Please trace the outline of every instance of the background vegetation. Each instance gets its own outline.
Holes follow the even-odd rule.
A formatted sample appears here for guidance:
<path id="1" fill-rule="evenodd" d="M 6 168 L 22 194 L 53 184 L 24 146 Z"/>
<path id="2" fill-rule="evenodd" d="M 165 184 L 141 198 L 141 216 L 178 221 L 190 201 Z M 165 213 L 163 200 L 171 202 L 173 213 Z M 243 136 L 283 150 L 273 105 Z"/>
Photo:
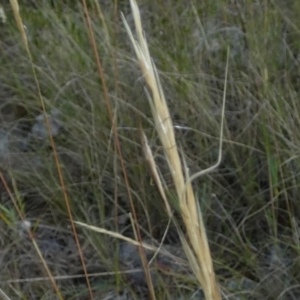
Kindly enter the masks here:
<path id="1" fill-rule="evenodd" d="M 193 183 L 203 213 L 217 277 L 224 295 L 229 299 L 300 299 L 299 250 L 299 184 L 300 114 L 299 93 L 300 3 L 296 1 L 227 1 L 139 0 L 143 25 L 151 53 L 157 67 L 173 120 L 177 139 L 192 174 L 215 164 L 217 160 L 227 46 L 231 48 L 227 86 L 223 159 L 219 169 Z M 86 1 L 104 75 L 107 92 L 99 76 L 82 1 L 22 1 L 20 9 L 40 90 L 50 116 L 51 127 L 73 218 L 82 222 L 134 237 L 130 216 L 131 208 L 126 187 L 130 187 L 139 226 L 143 239 L 161 241 L 166 231 L 165 246 L 174 249 L 179 262 L 181 248 L 177 231 L 171 224 L 143 153 L 140 127 L 146 133 L 157 163 L 168 186 L 168 198 L 180 221 L 170 174 L 155 130 L 142 76 L 131 44 L 121 19 L 121 11 L 133 29 L 133 18 L 128 1 Z M 59 298 L 28 235 L 5 186 L 6 182 L 27 221 L 64 299 L 90 299 L 81 262 L 69 221 L 69 216 L 50 141 L 46 133 L 39 93 L 29 59 L 9 3 L 3 3 L 7 21 L 1 25 L 0 128 L 1 201 L 0 240 L 0 291 L 10 299 L 55 299 Z M 136 276 L 116 272 L 139 266 L 131 261 L 140 257 L 136 250 L 127 255 L 117 239 L 78 227 L 78 234 L 88 273 L 99 273 L 91 278 L 94 299 L 144 299 L 148 293 L 140 273 Z M 204 299 L 198 284 L 187 265 L 182 269 L 154 270 L 156 299 Z M 122 152 L 122 161 L 117 151 L 106 99 L 110 102 Z M 128 177 L 127 185 L 120 165 L 123 161 Z"/>

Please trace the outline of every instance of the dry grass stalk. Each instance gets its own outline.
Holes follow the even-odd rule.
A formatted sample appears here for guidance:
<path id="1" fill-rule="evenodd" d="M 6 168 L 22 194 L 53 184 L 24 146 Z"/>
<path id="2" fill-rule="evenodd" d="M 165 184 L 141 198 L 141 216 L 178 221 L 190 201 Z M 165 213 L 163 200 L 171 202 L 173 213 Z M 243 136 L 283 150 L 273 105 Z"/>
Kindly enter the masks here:
<path id="1" fill-rule="evenodd" d="M 117 232 L 107 230 L 103 228 L 90 225 L 78 221 L 74 221 L 74 223 L 84 228 L 103 234 L 107 235 L 112 237 L 129 243 L 133 245 L 143 247 L 143 249 L 146 249 L 152 251 L 155 256 L 157 252 L 159 252 L 167 257 L 171 258 L 175 260 L 179 261 L 184 264 L 184 261 L 173 255 L 173 254 L 169 252 L 165 249 L 161 247 L 161 245 L 158 247 L 151 245 L 148 244 L 144 242 L 140 242 L 136 240 L 127 237 Z"/>
<path id="2" fill-rule="evenodd" d="M 102 83 L 104 97 L 110 120 L 111 122 L 114 139 L 115 148 L 117 151 L 125 183 L 133 217 L 137 225 L 137 217 L 129 184 L 128 176 L 126 170 L 121 149 L 121 145 L 118 136 L 115 119 L 112 110 L 108 91 L 105 78 L 105 74 L 103 69 L 97 48 L 97 45 L 94 33 L 92 28 L 92 24 L 91 20 L 87 6 L 86 0 L 82 0 L 83 5 L 87 23 L 87 28 L 89 35 L 91 44 L 94 54 L 95 60 L 100 78 Z M 154 286 L 153 288 L 152 280 L 149 268 L 147 263 L 146 258 L 143 247 L 138 246 L 139 253 L 142 260 L 143 267 L 144 271 L 146 277 L 150 295 L 150 299 L 155 299 Z M 140 230 L 138 226 L 135 227 L 138 239 L 141 243 L 141 237 Z M 117 200 L 115 203 L 115 208 L 117 208 Z"/>
<path id="3" fill-rule="evenodd" d="M 147 139 L 147 138 L 143 131 L 142 133 L 143 151 L 150 167 L 152 175 L 157 186 L 161 196 L 163 200 L 169 217 L 172 218 L 172 211 L 167 199 L 162 182 L 162 181 L 157 170 L 154 158 Z"/>
<path id="4" fill-rule="evenodd" d="M 0 287 L 0 294 L 3 298 L 5 300 L 11 300 L 5 293 Z"/>
<path id="5" fill-rule="evenodd" d="M 63 300 L 63 298 L 54 278 L 52 275 L 50 270 L 44 258 L 36 241 L 30 229 L 26 226 L 25 227 L 25 228 L 39 257 L 51 282 L 56 293 L 58 297 L 58 299 Z M 17 212 L 24 225 L 25 221 L 25 218 L 21 210 L 8 185 L 6 180 L 1 171 L 0 172 L 0 178 Z"/>
<path id="6" fill-rule="evenodd" d="M 22 40 L 31 64 L 34 78 L 38 92 L 38 94 L 44 115 L 45 119 L 46 127 L 49 133 L 50 142 L 52 147 L 59 178 L 69 217 L 71 224 L 72 229 L 78 250 L 84 272 L 86 279 L 87 284 L 91 299 L 94 299 L 93 294 L 87 271 L 86 266 L 81 248 L 78 237 L 75 225 L 73 221 L 73 216 L 71 210 L 70 203 L 63 177 L 62 171 L 60 165 L 55 143 L 51 132 L 51 128 L 49 119 L 46 111 L 46 107 L 41 91 L 40 85 L 38 80 L 36 71 L 34 65 L 33 60 L 23 22 L 20 14 L 18 0 L 10 0 L 10 2 L 17 25 L 20 32 Z M 34 239 L 30 236 L 32 241 L 46 269 L 47 273 L 50 277 L 55 290 L 60 299 L 63 299 L 59 290 L 52 275 L 45 262 Z"/>
<path id="7" fill-rule="evenodd" d="M 155 122 L 156 129 L 163 146 L 177 194 L 181 213 L 186 229 L 189 243 L 188 244 L 181 233 L 183 246 L 190 262 L 195 275 L 202 286 L 207 300 L 217 300 L 221 299 L 220 291 L 217 283 L 215 277 L 212 260 L 206 234 L 205 228 L 199 207 L 191 183 L 193 179 L 214 169 L 219 165 L 221 159 L 222 149 L 222 140 L 223 124 L 221 130 L 220 148 L 218 162 L 213 166 L 207 170 L 195 175 L 190 179 L 187 167 L 182 164 L 176 143 L 173 125 L 158 74 L 157 70 L 150 56 L 147 43 L 143 33 L 139 10 L 135 0 L 130 0 L 132 10 L 137 34 L 137 41 L 133 36 L 132 32 L 123 16 L 123 21 L 134 48 L 143 74 L 146 82 L 151 92 L 151 96 L 147 94 Z M 223 99 L 223 106 L 222 125 L 224 117 L 224 110 L 225 96 Z M 155 170 L 152 159 L 152 165 L 151 169 Z"/>

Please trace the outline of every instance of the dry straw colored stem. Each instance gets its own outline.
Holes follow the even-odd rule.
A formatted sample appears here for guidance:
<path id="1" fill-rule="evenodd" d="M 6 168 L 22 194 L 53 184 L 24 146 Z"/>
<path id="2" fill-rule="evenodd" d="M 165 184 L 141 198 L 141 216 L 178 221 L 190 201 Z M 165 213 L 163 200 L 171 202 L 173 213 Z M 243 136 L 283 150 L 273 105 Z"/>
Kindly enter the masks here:
<path id="1" fill-rule="evenodd" d="M 112 110 L 105 78 L 105 74 L 102 65 L 98 52 L 97 47 L 95 36 L 92 28 L 92 24 L 91 20 L 87 6 L 86 0 L 82 0 L 83 5 L 86 17 L 87 24 L 91 45 L 93 50 L 96 63 L 99 75 L 101 79 L 103 89 L 104 97 L 108 111 L 109 117 L 111 122 L 115 145 L 119 158 L 120 164 L 124 178 L 125 183 L 133 217 L 137 225 L 137 217 L 129 184 L 129 182 L 125 166 L 121 149 L 121 145 L 118 136 L 115 119 Z M 146 256 L 143 247 L 138 246 L 138 248 L 147 282 L 151 299 L 155 300 L 155 296 L 154 289 L 150 272 L 146 259 Z M 138 240 L 141 242 L 141 237 L 140 230 L 138 226 L 134 229 L 136 230 Z M 117 208 L 117 202 L 115 206 Z"/>
<path id="2" fill-rule="evenodd" d="M 195 178 L 205 174 L 218 166 L 221 160 L 222 148 L 222 140 L 225 98 L 225 91 L 223 99 L 223 110 L 220 142 L 219 157 L 217 163 L 210 168 L 190 178 L 188 170 L 181 160 L 175 138 L 174 130 L 172 121 L 159 78 L 157 70 L 151 58 L 146 40 L 143 33 L 139 10 L 135 0 L 130 0 L 132 10 L 136 28 L 137 40 L 135 39 L 131 30 L 123 15 L 123 21 L 136 53 L 141 70 L 151 92 L 151 96 L 147 93 L 148 99 L 151 107 L 156 129 L 165 152 L 165 156 L 168 163 L 176 190 L 182 218 L 186 228 L 188 239 L 188 243 L 181 234 L 183 246 L 196 276 L 202 286 L 206 299 L 211 300 L 217 300 L 221 299 L 220 291 L 214 275 L 213 265 L 205 228 L 198 203 L 191 185 L 191 181 Z M 167 211 L 169 212 L 169 208 L 166 204 Z"/>
<path id="3" fill-rule="evenodd" d="M 46 106 L 42 94 L 36 71 L 34 67 L 33 60 L 23 22 L 20 14 L 18 0 L 10 0 L 10 2 L 17 25 L 20 32 L 23 43 L 31 64 L 33 76 L 35 81 L 38 92 L 38 94 L 42 108 L 45 118 L 46 127 L 48 131 L 51 145 L 58 174 L 61 185 L 62 191 L 64 197 L 67 210 L 71 224 L 72 229 L 78 250 L 80 258 L 84 272 L 90 296 L 90 300 L 94 298 L 85 263 L 82 251 L 75 226 L 73 220 L 73 216 L 71 210 L 70 202 L 66 187 L 64 183 L 63 174 L 60 165 L 55 143 L 51 132 L 51 128 L 48 117 L 46 111 Z M 44 259 L 41 254 L 34 239 L 32 239 L 32 243 L 33 243 L 38 253 L 41 258 L 47 272 L 50 278 L 52 278 L 52 275 L 49 270 Z M 59 299 L 63 299 L 63 298 L 53 278 L 52 283 L 55 290 Z"/>

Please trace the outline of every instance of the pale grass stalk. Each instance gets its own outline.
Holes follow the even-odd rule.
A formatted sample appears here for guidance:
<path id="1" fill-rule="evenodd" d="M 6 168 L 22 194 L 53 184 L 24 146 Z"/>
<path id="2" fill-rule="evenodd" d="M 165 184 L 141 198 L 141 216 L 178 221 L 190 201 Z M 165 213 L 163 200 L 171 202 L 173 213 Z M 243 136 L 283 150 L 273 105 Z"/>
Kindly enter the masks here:
<path id="1" fill-rule="evenodd" d="M 159 246 L 156 251 L 152 258 L 149 261 L 149 265 L 151 265 L 154 260 L 158 254 L 158 253 L 162 251 L 161 250 L 163 246 L 163 244 L 165 240 L 171 223 L 172 219 L 172 217 L 170 217 L 169 221 L 162 238 L 159 244 Z"/>
<path id="2" fill-rule="evenodd" d="M 2 299 L 5 300 L 11 300 L 1 288 L 0 289 L 0 296 L 2 296 Z"/>
<path id="3" fill-rule="evenodd" d="M 31 64 L 33 76 L 35 81 L 40 101 L 44 115 L 45 119 L 46 127 L 48 131 L 51 145 L 56 165 L 61 186 L 67 209 L 68 215 L 70 219 L 72 229 L 83 269 L 85 276 L 91 300 L 94 298 L 91 286 L 89 279 L 87 275 L 87 271 L 86 266 L 83 255 L 74 223 L 70 205 L 70 203 L 66 188 L 64 182 L 62 171 L 60 165 L 55 143 L 51 132 L 51 128 L 48 116 L 46 111 L 46 107 L 41 91 L 40 85 L 37 76 L 36 70 L 34 66 L 33 60 L 23 22 L 20 14 L 18 0 L 10 0 L 10 2 L 17 25 L 20 32 L 22 40 Z M 40 256 L 49 276 L 53 277 L 52 276 L 49 269 L 48 269 L 45 261 L 41 255 L 41 253 L 38 248 L 36 248 L 39 255 Z M 60 299 L 63 299 L 54 280 L 51 280 L 56 291 Z M 32 240 L 34 246 L 37 247 L 37 245 L 33 239 Z"/>
<path id="4" fill-rule="evenodd" d="M 116 274 L 122 275 L 123 274 L 130 274 L 139 273 L 143 271 L 143 269 L 139 268 L 134 269 L 121 271 L 104 272 L 90 273 L 88 275 L 89 278 L 96 277 L 109 277 L 107 276 L 115 277 Z M 7 284 L 7 285 L 15 283 L 26 283 L 33 282 L 50 281 L 49 277 L 36 277 L 32 278 L 15 279 L 5 280 L 0 283 L 2 284 Z M 72 280 L 76 279 L 85 278 L 85 277 L 84 273 L 83 275 L 66 275 L 54 276 L 53 278 L 56 280 L 61 280 L 59 281 L 68 280 Z M 1 295 L 1 288 L 0 290 L 0 297 Z M 1 296 L 0 299 L 2 299 Z"/>
<path id="5" fill-rule="evenodd" d="M 197 23 L 201 32 L 203 40 L 204 40 L 204 44 L 205 46 L 207 51 L 210 51 L 210 47 L 208 43 L 207 37 L 204 29 L 200 18 L 198 13 L 193 3 L 192 4 L 192 10 L 195 16 L 196 20 Z"/>
<path id="6" fill-rule="evenodd" d="M 101 8 L 100 4 L 98 0 L 94 0 L 94 5 L 95 3 L 97 13 L 99 18 L 100 19 L 104 30 L 105 36 L 105 44 L 110 45 L 111 45 L 110 37 L 109 32 L 106 21 L 105 22 L 105 17 Z"/>
<path id="7" fill-rule="evenodd" d="M 156 253 L 157 252 L 159 252 L 167 257 L 169 257 L 175 260 L 180 260 L 180 263 L 184 264 L 184 261 L 173 255 L 169 252 L 163 248 L 159 247 L 156 247 L 143 242 L 140 242 L 136 240 L 129 238 L 117 232 L 110 231 L 106 229 L 99 227 L 93 226 L 82 222 L 76 221 L 74 221 L 74 223 L 80 226 L 99 233 L 107 235 L 112 237 L 132 244 L 133 245 L 138 246 Z"/>
<path id="8" fill-rule="evenodd" d="M 94 54 L 98 71 L 102 84 L 104 97 L 112 127 L 114 135 L 115 148 L 116 148 L 119 158 L 120 163 L 129 200 L 133 217 L 137 224 L 137 217 L 135 208 L 129 183 L 127 172 L 125 166 L 121 149 L 121 145 L 119 139 L 116 124 L 114 120 L 111 106 L 107 87 L 105 78 L 105 74 L 102 66 L 97 47 L 95 36 L 93 30 L 89 12 L 87 6 L 86 0 L 82 0 L 87 22 L 87 28 L 90 39 L 91 44 Z M 143 248 L 139 246 L 138 248 L 146 278 L 147 284 L 149 289 L 150 299 L 156 300 L 152 279 L 149 268 L 148 267 L 145 253 Z M 138 239 L 140 241 L 142 240 L 140 232 L 138 225 L 136 228 Z"/>
<path id="9" fill-rule="evenodd" d="M 7 17 L 2 5 L 0 5 L 0 22 L 3 24 L 5 24 L 7 20 Z"/>
<path id="10" fill-rule="evenodd" d="M 193 179 L 213 170 L 220 164 L 222 153 L 222 143 L 225 97 L 226 90 L 224 90 L 222 117 L 220 139 L 219 157 L 217 163 L 208 169 L 201 172 L 190 177 L 188 169 L 185 164 L 182 164 L 175 138 L 174 128 L 159 78 L 157 70 L 151 58 L 146 40 L 143 33 L 139 10 L 135 0 L 130 0 L 132 10 L 137 34 L 137 41 L 133 36 L 132 32 L 124 16 L 122 15 L 123 21 L 136 53 L 141 70 L 151 92 L 151 96 L 147 93 L 148 99 L 151 107 L 156 129 L 165 152 L 165 156 L 169 166 L 177 194 L 182 218 L 185 225 L 188 238 L 188 243 L 181 233 L 181 239 L 183 246 L 195 275 L 202 287 L 207 300 L 220 300 L 221 298 L 219 287 L 215 278 L 212 260 L 204 224 L 200 209 L 191 184 Z M 227 77 L 228 62 L 227 60 L 226 77 Z"/>
<path id="11" fill-rule="evenodd" d="M 157 168 L 152 152 L 148 143 L 148 140 L 144 132 L 142 132 L 142 139 L 143 149 L 146 159 L 147 160 L 151 170 L 152 175 L 157 186 L 161 196 L 163 200 L 169 217 L 172 218 L 172 211 L 167 199 L 163 186 L 161 179 L 157 170 Z"/>
<path id="12" fill-rule="evenodd" d="M 37 244 L 33 235 L 30 229 L 26 226 L 25 227 L 25 228 L 28 234 L 37 253 L 43 265 L 57 295 L 60 300 L 63 300 L 63 298 L 53 276 L 52 275 L 50 270 L 39 248 L 38 244 Z M 4 177 L 1 171 L 0 172 L 0 178 L 17 212 L 19 216 L 23 223 L 24 225 L 25 221 L 25 218 L 22 212 L 19 207 L 19 206 L 10 189 L 5 178 Z"/>
<path id="13" fill-rule="evenodd" d="M 137 246 L 141 246 L 149 250 L 156 251 L 157 249 L 156 247 L 143 243 L 137 241 L 133 239 L 127 237 L 119 233 L 107 230 L 103 228 L 98 227 L 86 224 L 82 222 L 76 221 L 74 221 L 74 223 L 85 228 L 92 230 L 96 232 L 100 233 L 116 238 L 132 244 Z"/>

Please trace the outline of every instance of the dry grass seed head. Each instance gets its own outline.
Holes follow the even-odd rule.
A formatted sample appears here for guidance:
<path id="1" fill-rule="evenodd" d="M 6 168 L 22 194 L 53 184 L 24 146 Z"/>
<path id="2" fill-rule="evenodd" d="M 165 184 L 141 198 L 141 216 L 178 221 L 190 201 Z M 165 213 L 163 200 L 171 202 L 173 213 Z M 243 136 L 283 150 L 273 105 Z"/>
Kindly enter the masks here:
<path id="1" fill-rule="evenodd" d="M 185 239 L 182 239 L 183 246 L 190 261 L 193 265 L 193 269 L 195 275 L 202 285 L 205 295 L 207 299 L 221 299 L 220 292 L 215 279 L 211 257 L 204 225 L 201 215 L 191 184 L 190 179 L 186 182 L 185 178 L 189 179 L 188 168 L 182 166 L 177 146 L 172 122 L 159 78 L 157 70 L 150 56 L 146 40 L 143 34 L 139 10 L 135 0 L 130 1 L 134 18 L 137 35 L 137 41 L 134 37 L 123 15 L 123 21 L 136 53 L 142 72 L 152 94 L 152 98 L 148 93 L 148 98 L 152 111 L 155 122 L 156 129 L 162 143 L 176 189 L 182 216 L 187 232 L 191 249 Z M 194 263 L 198 264 L 196 269 Z"/>

